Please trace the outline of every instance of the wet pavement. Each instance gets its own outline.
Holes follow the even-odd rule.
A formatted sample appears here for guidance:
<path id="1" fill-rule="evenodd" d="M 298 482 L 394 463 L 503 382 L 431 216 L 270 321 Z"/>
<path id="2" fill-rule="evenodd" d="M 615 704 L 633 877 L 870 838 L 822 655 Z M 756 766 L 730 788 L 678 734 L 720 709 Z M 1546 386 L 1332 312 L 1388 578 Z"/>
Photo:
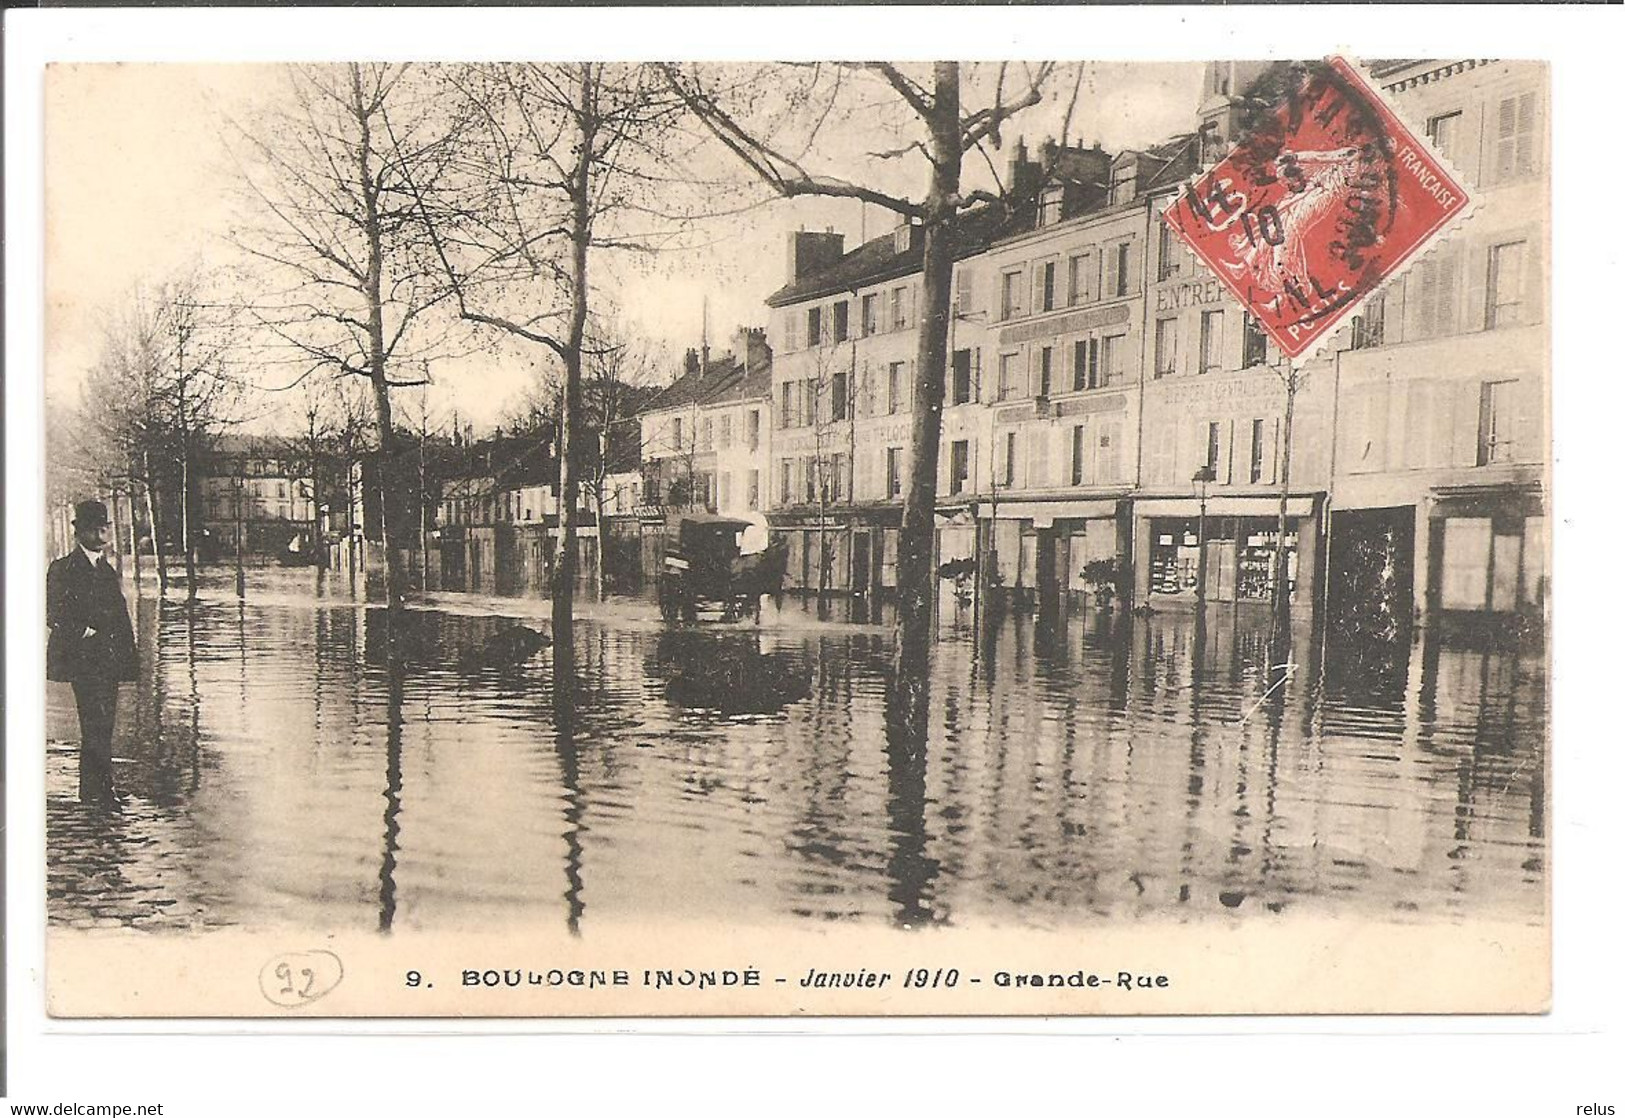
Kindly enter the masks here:
<path id="1" fill-rule="evenodd" d="M 1048 623 L 1013 613 L 978 640 L 950 606 L 934 659 L 931 739 L 922 757 L 888 748 L 883 724 L 887 628 L 825 620 L 793 598 L 761 623 L 667 630 L 646 602 L 588 607 L 578 625 L 578 723 L 567 737 L 553 728 L 549 649 L 514 667 L 468 655 L 517 622 L 546 630 L 546 602 L 441 594 L 413 608 L 393 658 L 385 653 L 383 612 L 310 572 L 256 572 L 241 607 L 224 580 L 190 610 L 180 600 L 139 602 L 142 679 L 122 692 L 114 769 L 127 801 L 117 814 L 76 803 L 76 724 L 67 687 L 49 687 L 47 802 L 49 919 L 58 926 L 187 929 L 226 925 L 448 930 L 552 924 L 589 932 L 595 923 L 692 915 L 766 927 L 825 922 L 1053 928 L 1130 920 L 1269 919 L 1283 913 L 1409 921 L 1492 917 L 1540 924 L 1546 907 L 1545 651 L 1440 647 L 1324 649 L 1300 634 L 1287 686 L 1267 697 L 1267 618 L 1213 607 L 1201 626 L 1189 614 L 1116 618 L 1081 610 Z"/>

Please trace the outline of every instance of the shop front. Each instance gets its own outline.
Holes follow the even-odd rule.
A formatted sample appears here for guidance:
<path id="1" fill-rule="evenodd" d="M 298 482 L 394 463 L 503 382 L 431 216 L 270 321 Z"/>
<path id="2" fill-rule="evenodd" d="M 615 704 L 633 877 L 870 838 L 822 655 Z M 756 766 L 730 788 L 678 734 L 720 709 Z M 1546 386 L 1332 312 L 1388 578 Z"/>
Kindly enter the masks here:
<path id="1" fill-rule="evenodd" d="M 1549 578 L 1547 567 L 1548 533 L 1544 499 L 1538 486 L 1515 488 L 1457 488 L 1436 490 L 1428 503 L 1426 612 L 1449 632 L 1521 636 L 1543 631 Z"/>
<path id="2" fill-rule="evenodd" d="M 1134 580 L 1136 601 L 1158 609 L 1195 603 L 1200 578 L 1205 577 L 1205 601 L 1265 605 L 1273 601 L 1281 559 L 1279 505 L 1275 499 L 1218 497 L 1207 500 L 1205 509 L 1196 500 L 1155 500 L 1138 502 L 1135 509 L 1135 549 Z M 1289 499 L 1286 526 L 1284 575 L 1294 612 L 1313 613 L 1318 538 L 1318 499 L 1305 496 Z"/>

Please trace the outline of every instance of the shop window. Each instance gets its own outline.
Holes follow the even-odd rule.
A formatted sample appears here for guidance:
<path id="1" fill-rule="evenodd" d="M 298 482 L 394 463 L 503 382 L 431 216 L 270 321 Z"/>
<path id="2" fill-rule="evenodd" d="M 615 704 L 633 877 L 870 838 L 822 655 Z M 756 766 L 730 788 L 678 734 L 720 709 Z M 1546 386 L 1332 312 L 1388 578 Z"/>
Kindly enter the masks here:
<path id="1" fill-rule="evenodd" d="M 1489 518 L 1450 518 L 1445 521 L 1443 552 L 1441 570 L 1440 600 L 1443 608 L 1454 610 L 1481 610 L 1486 606 L 1489 565 L 1493 536 L 1492 523 Z"/>
<path id="2" fill-rule="evenodd" d="M 1481 385 L 1480 398 L 1477 465 L 1482 466 L 1511 460 L 1513 451 L 1511 403 L 1512 391 L 1517 381 L 1504 381 L 1486 382 Z"/>
<path id="3" fill-rule="evenodd" d="M 1205 374 L 1217 371 L 1221 363 L 1220 355 L 1223 331 L 1222 327 L 1223 311 L 1202 312 L 1200 326 L 1200 356 L 1199 373 Z"/>
<path id="4" fill-rule="evenodd" d="M 1546 522 L 1544 517 L 1529 517 L 1524 520 L 1524 533 L 1522 557 L 1522 605 L 1542 607 L 1545 600 L 1545 572 Z"/>
<path id="5" fill-rule="evenodd" d="M 1275 525 L 1267 527 L 1243 528 L 1242 537 L 1238 542 L 1237 594 L 1239 598 L 1266 601 L 1272 599 L 1275 589 L 1278 532 Z M 1295 594 L 1297 569 L 1297 534 L 1289 531 L 1286 538 L 1286 568 L 1287 590 L 1289 596 Z"/>
<path id="6" fill-rule="evenodd" d="M 950 446 L 950 493 L 956 495 L 965 492 L 969 478 L 969 440 L 955 440 Z"/>
<path id="7" fill-rule="evenodd" d="M 1521 304 L 1525 242 L 1519 241 L 1492 246 L 1489 253 L 1486 293 L 1486 312 L 1485 325 L 1487 329 L 1517 325 L 1523 320 Z"/>

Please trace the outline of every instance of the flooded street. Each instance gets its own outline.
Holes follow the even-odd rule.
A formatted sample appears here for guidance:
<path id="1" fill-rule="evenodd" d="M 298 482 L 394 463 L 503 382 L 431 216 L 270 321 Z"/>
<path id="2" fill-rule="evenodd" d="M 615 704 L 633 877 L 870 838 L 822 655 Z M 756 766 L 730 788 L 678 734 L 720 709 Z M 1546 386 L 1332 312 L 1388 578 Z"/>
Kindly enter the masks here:
<path id="1" fill-rule="evenodd" d="M 1305 631 L 1293 646 L 1300 664 L 1278 700 L 1265 698 L 1267 618 L 1221 608 L 1200 627 L 1190 615 L 1106 618 L 1081 610 L 1050 626 L 1013 614 L 981 641 L 946 618 L 934 665 L 932 738 L 923 759 L 888 751 L 883 720 L 887 629 L 820 621 L 790 599 L 761 624 L 667 631 L 648 603 L 615 603 L 578 622 L 579 724 L 569 738 L 554 732 L 547 650 L 515 669 L 476 664 L 467 655 L 516 620 L 544 629 L 546 602 L 443 594 L 415 606 L 395 667 L 384 652 L 382 611 L 301 571 L 255 573 L 241 607 L 223 579 L 190 611 L 179 599 L 139 601 L 142 679 L 123 690 L 115 748 L 125 810 L 112 816 L 76 802 L 77 729 L 67 688 L 51 685 L 48 715 L 49 916 L 58 926 L 198 929 L 213 925 L 452 930 L 510 925 L 566 927 L 690 915 L 767 928 L 808 922 L 1061 928 L 1103 921 L 1228 919 L 1285 913 L 1415 921 L 1494 916 L 1538 925 L 1546 916 L 1544 651 L 1408 649 L 1320 654 Z"/>

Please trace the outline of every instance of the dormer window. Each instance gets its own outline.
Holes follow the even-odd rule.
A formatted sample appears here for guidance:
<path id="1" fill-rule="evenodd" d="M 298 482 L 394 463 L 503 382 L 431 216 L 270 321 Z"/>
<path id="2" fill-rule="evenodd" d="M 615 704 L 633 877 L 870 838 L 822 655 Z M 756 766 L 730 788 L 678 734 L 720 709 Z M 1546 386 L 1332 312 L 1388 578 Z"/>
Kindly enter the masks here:
<path id="1" fill-rule="evenodd" d="M 1040 228 L 1053 226 L 1061 221 L 1064 192 L 1063 187 L 1057 185 L 1046 188 L 1041 195 L 1038 217 L 1038 224 Z"/>
<path id="2" fill-rule="evenodd" d="M 1137 179 L 1137 161 L 1128 158 L 1112 169 L 1111 201 L 1115 205 L 1131 202 L 1134 198 Z"/>

